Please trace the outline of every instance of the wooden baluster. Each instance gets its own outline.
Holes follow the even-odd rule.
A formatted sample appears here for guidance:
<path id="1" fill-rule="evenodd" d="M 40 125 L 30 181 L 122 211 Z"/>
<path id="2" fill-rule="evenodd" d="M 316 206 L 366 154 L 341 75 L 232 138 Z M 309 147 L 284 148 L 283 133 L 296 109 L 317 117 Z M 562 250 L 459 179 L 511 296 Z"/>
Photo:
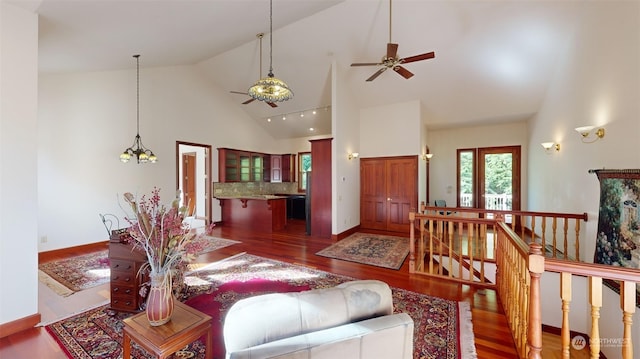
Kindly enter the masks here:
<path id="1" fill-rule="evenodd" d="M 414 211 L 409 213 L 410 231 L 410 254 L 409 269 L 409 273 L 414 273 L 415 271 L 415 219 L 415 215 Z"/>
<path id="2" fill-rule="evenodd" d="M 580 240 L 579 242 L 580 235 L 579 235 L 581 224 L 580 226 L 581 220 L 580 219 L 576 219 L 576 223 L 575 230 L 576 234 L 575 247 L 575 255 L 576 261 L 580 261 Z"/>
<path id="3" fill-rule="evenodd" d="M 483 226 L 482 224 L 483 230 L 483 234 L 480 238 L 479 241 L 478 246 L 480 249 L 480 262 L 481 260 L 480 268 L 480 272 L 481 282 L 485 282 L 485 265 L 486 253 L 487 239 L 486 241 L 487 235 L 487 226 L 485 223 Z M 491 227 L 495 229 L 495 226 Z"/>
<path id="4" fill-rule="evenodd" d="M 532 243 L 536 241 L 536 234 L 535 236 L 536 230 L 536 216 L 531 216 L 531 241 Z M 522 230 L 522 235 L 519 237 L 523 239 L 527 238 L 525 233 L 524 232 L 524 225 L 523 223 Z M 544 238 L 542 238 L 542 248 L 544 248 Z"/>
<path id="5" fill-rule="evenodd" d="M 546 250 L 546 217 L 543 216 L 541 219 L 541 232 L 542 230 L 541 241 L 543 250 Z M 535 230 L 534 232 L 532 228 L 532 240 L 535 240 Z"/>
<path id="6" fill-rule="evenodd" d="M 633 345 L 631 336 L 632 328 L 632 317 L 636 308 L 635 298 L 636 288 L 636 283 L 629 281 L 621 282 L 620 289 L 620 305 L 623 312 L 623 317 L 622 319 L 624 327 L 623 331 L 622 352 L 622 359 L 633 359 Z"/>
<path id="7" fill-rule="evenodd" d="M 449 266 L 448 277 L 453 277 L 453 257 L 454 235 L 454 229 L 453 220 L 452 222 L 451 220 L 447 222 L 448 228 L 448 258 Z M 459 263 L 460 265 L 461 267 L 461 263 Z"/>
<path id="8" fill-rule="evenodd" d="M 558 237 L 557 233 L 558 227 L 558 217 L 553 217 L 551 220 L 551 230 L 553 231 L 553 235 L 551 239 L 551 243 L 552 243 L 551 247 L 551 251 L 553 252 L 551 256 L 555 259 L 558 255 L 558 250 L 557 252 L 558 246 Z"/>
<path id="9" fill-rule="evenodd" d="M 544 257 L 542 253 L 541 245 L 536 243 L 529 244 L 530 251 L 528 265 L 529 272 L 531 277 L 529 289 L 530 293 L 528 329 L 528 333 L 527 337 L 528 341 L 527 346 L 529 350 L 528 355 L 528 359 L 542 359 L 542 327 L 541 308 L 540 279 L 541 275 L 544 271 Z"/>
<path id="10" fill-rule="evenodd" d="M 561 275 L 561 280 L 560 287 L 562 303 L 562 316 L 561 339 L 562 358 L 566 359 L 570 359 L 570 343 L 571 341 L 569 319 L 570 303 L 572 299 L 572 290 L 571 285 L 572 277 L 570 273 L 563 272 Z"/>
<path id="11" fill-rule="evenodd" d="M 600 309 L 602 306 L 602 278 L 598 277 L 589 277 L 589 285 L 591 309 L 591 320 L 592 318 L 590 345 L 590 355 L 591 359 L 598 359 L 600 355 L 600 342 L 599 325 Z"/>
<path id="12" fill-rule="evenodd" d="M 564 259 L 568 259 L 568 218 L 563 218 L 563 224 L 564 222 L 563 230 L 563 234 L 564 236 L 563 241 L 563 245 Z"/>
<path id="13" fill-rule="evenodd" d="M 444 266 L 443 263 L 443 241 L 444 243 L 446 232 L 445 234 L 446 228 L 445 223 L 442 219 L 438 224 L 439 229 L 438 244 L 438 272 L 437 270 L 438 275 L 442 275 Z"/>
<path id="14" fill-rule="evenodd" d="M 434 220 L 430 220 L 429 223 L 429 274 L 433 274 L 434 257 L 433 246 L 434 222 Z M 437 227 L 437 222 L 436 225 Z"/>
<path id="15" fill-rule="evenodd" d="M 424 264 L 425 256 L 425 250 L 426 232 L 425 234 L 427 223 L 427 219 L 423 218 L 422 218 L 420 222 L 421 224 L 421 228 L 419 240 L 419 252 L 418 250 L 419 255 L 418 257 L 420 261 L 416 269 L 417 270 L 421 272 L 425 272 L 425 262 Z"/>
<path id="16" fill-rule="evenodd" d="M 467 249 L 469 261 L 469 280 L 473 282 L 473 243 L 474 239 L 478 236 L 480 230 L 479 226 L 474 225 L 474 227 L 476 227 L 475 235 L 473 237 L 469 236 L 467 243 Z"/>

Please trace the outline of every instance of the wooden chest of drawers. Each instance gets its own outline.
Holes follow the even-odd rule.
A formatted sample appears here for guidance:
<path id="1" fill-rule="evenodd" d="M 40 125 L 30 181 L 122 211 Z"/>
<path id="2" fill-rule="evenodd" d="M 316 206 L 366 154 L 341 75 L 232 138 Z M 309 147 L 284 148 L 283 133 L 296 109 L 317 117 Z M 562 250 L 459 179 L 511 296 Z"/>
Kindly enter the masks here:
<path id="1" fill-rule="evenodd" d="M 146 255 L 140 250 L 134 249 L 132 245 L 116 241 L 111 241 L 109 245 L 110 275 L 111 275 L 110 286 L 110 309 L 120 311 L 136 312 L 142 310 L 145 298 L 140 296 L 139 292 L 141 285 L 147 280 L 143 277 L 138 276 L 138 272 L 140 268 L 147 260 Z"/>

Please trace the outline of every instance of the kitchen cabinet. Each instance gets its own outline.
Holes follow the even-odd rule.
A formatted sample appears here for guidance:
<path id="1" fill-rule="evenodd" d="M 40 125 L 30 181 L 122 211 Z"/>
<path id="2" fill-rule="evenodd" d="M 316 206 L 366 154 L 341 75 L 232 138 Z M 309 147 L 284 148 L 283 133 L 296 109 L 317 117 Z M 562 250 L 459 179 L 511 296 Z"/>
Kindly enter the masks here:
<path id="1" fill-rule="evenodd" d="M 270 169 L 270 159 L 268 154 L 259 153 L 225 148 L 218 148 L 219 182 L 254 182 L 269 181 L 271 176 Z"/>
<path id="2" fill-rule="evenodd" d="M 256 231 L 268 233 L 285 229 L 287 222 L 287 216 L 286 212 L 287 201 L 286 197 L 280 196 L 274 196 L 271 198 L 257 196 L 255 197 L 219 198 L 222 214 L 222 224 L 226 225 L 250 229 Z"/>
<path id="3" fill-rule="evenodd" d="M 295 182 L 296 157 L 296 154 L 284 154 L 280 155 L 271 155 L 271 182 Z"/>
<path id="4" fill-rule="evenodd" d="M 405 156 L 401 157 L 377 158 L 360 158 L 361 199 L 360 208 L 361 228 L 384 230 L 390 231 L 405 232 L 409 227 L 409 212 L 417 210 L 417 191 L 417 156 Z M 315 169 L 315 156 L 314 158 L 314 171 Z"/>
<path id="5" fill-rule="evenodd" d="M 263 153 L 246 151 L 227 148 L 218 148 L 218 154 L 219 182 L 291 182 L 295 177 L 295 155 L 291 154 L 281 155 L 274 155 Z"/>
<path id="6" fill-rule="evenodd" d="M 310 140 L 311 144 L 312 168 L 310 179 L 308 183 L 310 196 L 310 212 L 307 217 L 311 219 L 310 229 L 311 235 L 326 238 L 330 238 L 332 233 L 332 191 L 331 150 L 332 142 L 332 138 L 326 139 Z"/>
<path id="7" fill-rule="evenodd" d="M 282 182 L 282 155 L 271 155 L 271 177 L 270 181 L 276 183 Z"/>
<path id="8" fill-rule="evenodd" d="M 283 154 L 282 157 L 282 182 L 296 182 L 296 154 Z"/>

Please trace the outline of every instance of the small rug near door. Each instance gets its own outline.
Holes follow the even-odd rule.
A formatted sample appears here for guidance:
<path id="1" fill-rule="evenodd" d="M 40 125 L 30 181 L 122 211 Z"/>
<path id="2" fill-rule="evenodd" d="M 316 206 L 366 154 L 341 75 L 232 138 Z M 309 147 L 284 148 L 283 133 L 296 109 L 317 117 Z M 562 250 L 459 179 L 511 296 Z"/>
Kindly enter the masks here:
<path id="1" fill-rule="evenodd" d="M 284 292 L 331 287 L 353 278 L 247 254 L 243 254 L 222 262 L 198 273 L 199 280 L 208 282 L 208 286 L 193 293 L 200 293 L 185 302 L 213 317 L 214 359 L 223 359 L 225 352 L 221 333 L 225 315 L 231 305 L 240 299 L 255 295 L 274 292 Z M 392 288 L 394 312 L 404 312 L 410 315 L 414 321 L 414 358 L 463 359 L 477 358 L 469 303 L 452 301 L 397 288 Z M 108 313 L 107 305 L 46 326 L 46 330 L 50 333 L 70 358 L 95 358 L 108 359 L 122 357 L 122 319 L 132 314 L 118 313 L 113 316 Z M 180 352 L 180 358 L 204 358 L 203 344 L 200 339 Z M 135 359 L 150 358 L 147 354 L 137 346 L 132 351 Z"/>
<path id="2" fill-rule="evenodd" d="M 47 262 L 39 265 L 39 270 L 44 273 L 38 276 L 40 279 L 57 293 L 64 296 L 105 283 L 109 282 L 110 278 L 110 270 L 108 256 L 108 250 L 102 250 L 97 252 L 91 253 L 57 261 Z M 66 287 L 69 291 L 61 291 L 60 285 Z"/>
<path id="3" fill-rule="evenodd" d="M 78 256 L 62 260 L 44 263 L 39 265 L 39 280 L 57 293 L 62 296 L 68 296 L 76 292 L 97 286 L 106 283 L 110 282 L 110 268 L 108 256 L 108 249 L 96 252 Z M 208 242 L 201 253 L 206 253 L 241 242 L 216 237 L 206 236 Z"/>
<path id="4" fill-rule="evenodd" d="M 327 248 L 316 253 L 316 255 L 343 260 L 376 266 L 398 270 L 402 265 L 409 252 L 409 238 L 363 233 L 356 233 L 343 239 Z"/>

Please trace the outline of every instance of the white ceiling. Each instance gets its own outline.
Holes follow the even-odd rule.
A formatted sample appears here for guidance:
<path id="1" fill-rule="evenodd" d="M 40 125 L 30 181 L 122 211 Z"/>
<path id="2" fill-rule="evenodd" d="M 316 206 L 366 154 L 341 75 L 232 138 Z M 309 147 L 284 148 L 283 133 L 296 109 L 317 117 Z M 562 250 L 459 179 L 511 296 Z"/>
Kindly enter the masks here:
<path id="1" fill-rule="evenodd" d="M 404 65 L 416 75 L 407 80 L 389 70 L 372 82 L 364 81 L 378 69 L 374 67 L 349 67 L 351 62 L 378 62 L 385 52 L 389 36 L 389 2 L 385 0 L 273 0 L 273 67 L 275 76 L 287 82 L 296 94 L 294 98 L 274 108 L 257 101 L 242 106 L 247 96 L 229 93 L 229 100 L 235 102 L 278 138 L 308 136 L 308 127 L 315 126 L 317 135 L 330 133 L 331 66 L 336 63 L 339 78 L 345 81 L 344 93 L 362 107 L 420 100 L 429 128 L 435 128 L 526 119 L 537 111 L 554 73 L 555 63 L 561 61 L 574 31 L 579 31 L 580 13 L 586 2 L 541 0 L 515 1 L 397 0 L 393 2 L 392 41 L 399 44 L 398 56 L 406 57 L 435 50 L 436 58 Z M 75 1 L 45 0 L 34 2 L 15 0 L 24 6 L 34 6 L 39 14 L 39 65 L 41 73 L 135 69 L 133 54 L 140 53 L 141 72 L 146 67 L 196 64 L 224 91 L 246 91 L 259 77 L 259 43 L 255 35 L 264 31 L 262 76 L 267 76 L 269 64 L 269 2 L 265 0 L 139 0 L 79 0 Z M 321 109 L 315 117 L 308 112 L 301 119 L 300 112 L 312 109 Z"/>

